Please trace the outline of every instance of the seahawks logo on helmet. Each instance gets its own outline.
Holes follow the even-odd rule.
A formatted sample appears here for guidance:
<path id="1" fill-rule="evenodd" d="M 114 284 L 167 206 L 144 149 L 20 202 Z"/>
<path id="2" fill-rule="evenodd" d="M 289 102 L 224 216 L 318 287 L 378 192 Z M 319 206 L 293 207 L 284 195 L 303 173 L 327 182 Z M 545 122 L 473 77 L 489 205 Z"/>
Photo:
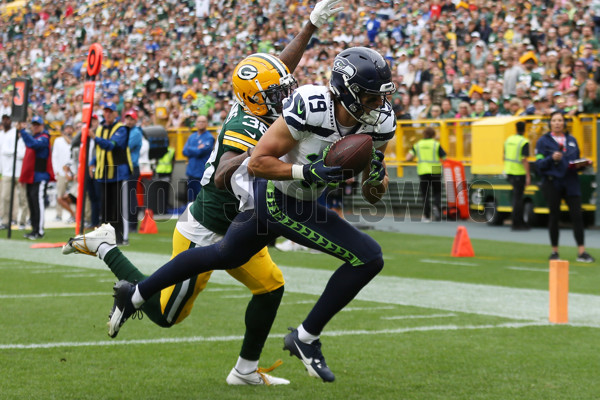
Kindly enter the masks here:
<path id="1" fill-rule="evenodd" d="M 351 78 L 355 76 L 357 72 L 356 67 L 352 64 L 345 58 L 337 57 L 334 61 L 333 67 L 333 71 L 343 74 L 347 76 L 347 78 Z"/>
<path id="2" fill-rule="evenodd" d="M 245 80 L 250 80 L 255 78 L 258 74 L 258 70 L 255 66 L 251 65 L 243 65 L 238 69 L 237 74 L 240 79 Z"/>

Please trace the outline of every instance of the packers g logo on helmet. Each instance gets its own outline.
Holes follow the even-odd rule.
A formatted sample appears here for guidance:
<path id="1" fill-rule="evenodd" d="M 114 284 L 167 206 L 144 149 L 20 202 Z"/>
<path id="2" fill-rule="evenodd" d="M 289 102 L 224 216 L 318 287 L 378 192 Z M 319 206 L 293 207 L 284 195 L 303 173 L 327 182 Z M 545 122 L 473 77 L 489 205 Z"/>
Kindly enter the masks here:
<path id="1" fill-rule="evenodd" d="M 258 75 L 258 71 L 256 67 L 252 65 L 246 64 L 247 65 L 243 65 L 238 69 L 237 74 L 238 77 L 243 80 L 250 80 L 254 78 Z"/>
<path id="2" fill-rule="evenodd" d="M 254 115 L 275 118 L 281 113 L 283 99 L 287 97 L 297 86 L 297 82 L 290 73 L 286 65 L 276 57 L 265 53 L 257 53 L 249 56 L 240 62 L 234 70 L 232 80 L 233 92 L 238 103 L 248 112 Z"/>

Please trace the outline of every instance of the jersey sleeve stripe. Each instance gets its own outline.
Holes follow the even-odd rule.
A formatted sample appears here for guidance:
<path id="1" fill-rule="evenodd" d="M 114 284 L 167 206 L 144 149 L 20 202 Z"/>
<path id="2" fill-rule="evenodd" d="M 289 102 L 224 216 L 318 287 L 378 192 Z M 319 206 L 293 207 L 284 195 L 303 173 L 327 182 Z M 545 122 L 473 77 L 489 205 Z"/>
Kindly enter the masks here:
<path id="1" fill-rule="evenodd" d="M 243 151 L 247 151 L 249 146 L 246 146 L 242 144 L 229 140 L 224 139 L 223 141 L 223 145 L 229 146 L 232 147 L 237 148 Z"/>
<path id="2" fill-rule="evenodd" d="M 234 139 L 238 139 L 247 143 L 250 145 L 255 145 L 257 144 L 257 140 L 249 137 L 245 135 L 232 131 L 226 131 L 224 135 L 225 138 Z"/>
<path id="3" fill-rule="evenodd" d="M 238 143 L 247 147 L 254 147 L 256 143 L 250 143 L 249 141 L 230 136 L 223 136 L 223 139 L 226 139 L 230 141 L 230 142 L 234 142 Z"/>

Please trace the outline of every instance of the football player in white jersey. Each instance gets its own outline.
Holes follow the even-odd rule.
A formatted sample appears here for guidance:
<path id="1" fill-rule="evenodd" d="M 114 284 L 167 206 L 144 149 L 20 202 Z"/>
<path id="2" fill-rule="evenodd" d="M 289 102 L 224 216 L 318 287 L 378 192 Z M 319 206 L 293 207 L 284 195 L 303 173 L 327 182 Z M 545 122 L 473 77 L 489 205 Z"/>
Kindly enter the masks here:
<path id="1" fill-rule="evenodd" d="M 361 133 L 372 135 L 374 146 L 374 158 L 362 174 L 362 194 L 371 204 L 379 201 L 387 189 L 388 178 L 383 158 L 385 147 L 395 133 L 396 123 L 387 96 L 395 92 L 390 67 L 380 54 L 368 48 L 354 47 L 343 51 L 335 58 L 329 88 L 311 85 L 301 86 L 284 103 L 283 115 L 274 122 L 251 152 L 251 156 L 233 176 L 232 185 L 237 194 L 242 192 L 245 171 L 254 177 L 251 190 L 240 195 L 245 210 L 235 218 L 222 241 L 212 246 L 192 249 L 181 253 L 138 285 L 128 284 L 116 293 L 110 327 L 117 330 L 150 297 L 164 288 L 207 270 L 234 268 L 244 263 L 261 248 L 278 236 L 282 236 L 308 247 L 330 254 L 344 262 L 330 278 L 322 295 L 304 321 L 284 338 L 284 347 L 303 362 L 310 375 L 329 382 L 335 379 L 322 354 L 319 336 L 327 322 L 353 299 L 366 284 L 382 270 L 383 264 L 381 248 L 371 237 L 359 231 L 335 213 L 318 204 L 316 200 L 327 184 L 333 184 L 343 180 L 341 168 L 324 166 L 326 151 L 332 143 L 346 135 Z"/>

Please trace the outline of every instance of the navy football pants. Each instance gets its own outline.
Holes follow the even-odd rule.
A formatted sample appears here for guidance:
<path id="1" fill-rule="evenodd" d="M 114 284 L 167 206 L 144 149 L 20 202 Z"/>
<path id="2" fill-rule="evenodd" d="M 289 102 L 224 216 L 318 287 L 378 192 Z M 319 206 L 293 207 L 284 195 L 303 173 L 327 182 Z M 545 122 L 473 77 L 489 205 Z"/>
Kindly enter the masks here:
<path id="1" fill-rule="evenodd" d="M 242 265 L 261 249 L 278 236 L 282 236 L 308 247 L 328 253 L 344 262 L 332 275 L 321 297 L 303 324 L 306 330 L 313 334 L 319 334 L 327 322 L 357 295 L 360 290 L 383 268 L 383 260 L 380 246 L 369 236 L 359 231 L 336 214 L 314 201 L 301 201 L 285 195 L 275 188 L 272 183 L 264 180 L 257 180 L 255 184 L 255 210 L 243 212 L 236 217 L 230 226 L 223 240 L 211 246 L 191 249 L 180 254 L 138 285 L 140 293 L 144 299 L 148 299 L 154 294 L 167 287 L 206 271 L 221 269 L 231 269 Z"/>

